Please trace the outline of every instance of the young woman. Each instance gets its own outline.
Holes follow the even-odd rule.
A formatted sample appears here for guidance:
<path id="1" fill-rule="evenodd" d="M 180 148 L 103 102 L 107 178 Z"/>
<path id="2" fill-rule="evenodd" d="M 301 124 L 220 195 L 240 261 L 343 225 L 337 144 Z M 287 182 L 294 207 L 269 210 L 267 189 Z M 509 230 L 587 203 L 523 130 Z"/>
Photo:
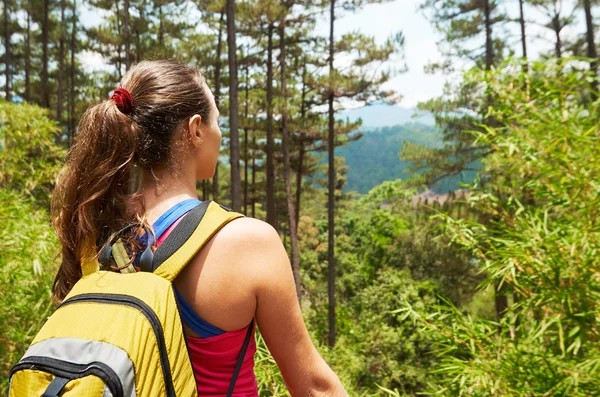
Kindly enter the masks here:
<path id="1" fill-rule="evenodd" d="M 137 64 L 123 78 L 120 86 L 109 99 L 88 109 L 80 121 L 76 139 L 69 155 L 67 170 L 59 179 L 53 199 L 53 221 L 62 246 L 62 262 L 53 285 L 54 299 L 61 301 L 81 276 L 81 259 L 88 255 L 96 255 L 108 235 L 131 223 L 138 222 L 153 226 L 158 245 L 197 202 L 196 181 L 213 177 L 220 149 L 221 133 L 218 125 L 219 113 L 213 96 L 202 75 L 192 68 L 170 61 L 150 61 Z M 232 220 L 216 233 L 175 280 L 176 295 L 180 305 L 184 329 L 200 395 L 223 396 L 227 391 L 231 361 L 235 362 L 248 327 L 254 317 L 292 396 L 348 396 L 338 378 L 321 357 L 310 340 L 297 300 L 290 263 L 278 234 L 268 223 L 248 217 Z M 236 386 L 235 396 L 258 396 L 253 359 L 244 361 Z M 134 165 L 141 171 L 140 187 L 132 194 Z M 248 351 L 256 352 L 256 345 L 253 339 Z"/>

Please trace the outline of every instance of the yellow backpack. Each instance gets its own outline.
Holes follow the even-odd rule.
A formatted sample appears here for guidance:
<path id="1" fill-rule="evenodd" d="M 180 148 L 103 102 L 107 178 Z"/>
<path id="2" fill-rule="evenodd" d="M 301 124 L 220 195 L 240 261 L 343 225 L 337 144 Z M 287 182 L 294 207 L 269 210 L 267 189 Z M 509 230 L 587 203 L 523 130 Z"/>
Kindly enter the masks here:
<path id="1" fill-rule="evenodd" d="M 198 396 L 197 388 L 188 352 L 172 284 L 176 276 L 210 238 L 229 221 L 244 216 L 212 201 L 204 201 L 187 213 L 154 253 L 151 263 L 153 272 L 135 272 L 127 274 L 99 270 L 99 261 L 82 264 L 83 276 L 44 325 L 21 360 L 10 370 L 9 397 L 42 396 L 94 396 L 111 397 L 136 396 Z M 231 396 L 249 341 L 252 327 L 250 326 L 236 366 L 232 373 L 232 379 L 227 396 Z"/>

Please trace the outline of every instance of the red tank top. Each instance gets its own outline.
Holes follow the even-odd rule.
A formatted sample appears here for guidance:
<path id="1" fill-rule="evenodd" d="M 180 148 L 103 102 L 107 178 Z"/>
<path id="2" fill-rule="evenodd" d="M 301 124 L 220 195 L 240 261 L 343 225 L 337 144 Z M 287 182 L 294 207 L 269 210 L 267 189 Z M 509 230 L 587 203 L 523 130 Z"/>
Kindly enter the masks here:
<path id="1" fill-rule="evenodd" d="M 247 327 L 238 330 L 230 331 L 223 334 L 205 338 L 186 336 L 187 345 L 197 385 L 199 396 L 221 397 L 226 395 L 247 331 Z M 254 355 L 256 351 L 256 344 L 254 330 L 235 386 L 233 397 L 259 397 L 256 377 L 254 371 Z M 157 246 L 161 244 L 183 217 L 183 215 L 169 227 L 157 240 Z"/>

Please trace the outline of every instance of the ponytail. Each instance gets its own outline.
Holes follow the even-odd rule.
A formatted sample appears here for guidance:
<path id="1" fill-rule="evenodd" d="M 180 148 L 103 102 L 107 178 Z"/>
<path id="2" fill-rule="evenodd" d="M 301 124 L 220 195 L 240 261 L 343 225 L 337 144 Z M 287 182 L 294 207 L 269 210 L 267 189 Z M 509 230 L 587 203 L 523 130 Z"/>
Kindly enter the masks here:
<path id="1" fill-rule="evenodd" d="M 81 264 L 97 258 L 99 248 L 109 235 L 134 222 L 145 224 L 144 209 L 140 193 L 130 193 L 132 171 L 134 163 L 144 170 L 152 170 L 156 167 L 163 167 L 171 162 L 171 144 L 174 133 L 182 122 L 195 114 L 200 114 L 207 124 L 215 102 L 211 101 L 203 76 L 196 70 L 175 61 L 143 61 L 131 68 L 122 79 L 120 88 L 116 89 L 111 99 L 88 109 L 79 122 L 78 133 L 69 154 L 66 166 L 59 176 L 51 205 L 53 225 L 62 245 L 62 261 L 53 285 L 53 298 L 60 302 L 82 276 Z M 131 244 L 135 245 L 135 236 L 130 236 Z"/>
<path id="2" fill-rule="evenodd" d="M 62 245 L 62 262 L 53 284 L 53 298 L 57 301 L 63 300 L 75 283 L 82 276 L 81 263 L 92 259 L 96 254 L 96 243 L 104 230 L 116 230 L 135 219 L 135 215 L 128 212 L 131 207 L 130 202 L 135 198 L 129 192 L 130 179 L 136 144 L 136 135 L 133 125 L 126 115 L 119 110 L 114 100 L 109 100 L 91 107 L 84 114 L 79 123 L 77 136 L 69 154 L 67 164 L 59 176 L 54 194 L 52 198 L 51 208 L 54 228 Z"/>

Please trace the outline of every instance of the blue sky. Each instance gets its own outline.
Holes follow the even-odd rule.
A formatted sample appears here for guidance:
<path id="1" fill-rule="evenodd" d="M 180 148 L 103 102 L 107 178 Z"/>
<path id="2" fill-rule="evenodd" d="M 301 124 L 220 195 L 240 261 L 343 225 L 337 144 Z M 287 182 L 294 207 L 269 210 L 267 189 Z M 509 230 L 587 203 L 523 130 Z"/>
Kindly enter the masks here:
<path id="1" fill-rule="evenodd" d="M 458 75 L 426 74 L 423 69 L 428 63 L 442 60 L 437 44 L 442 38 L 417 7 L 424 0 L 397 0 L 368 5 L 355 13 L 341 12 L 336 22 L 335 31 L 336 38 L 344 33 L 357 30 L 374 37 L 381 44 L 392 34 L 402 30 L 406 39 L 405 60 L 393 62 L 388 66 L 399 67 L 406 62 L 408 71 L 393 78 L 385 87 L 399 92 L 403 98 L 399 105 L 405 107 L 414 107 L 420 102 L 441 95 L 445 81 L 457 80 Z M 540 11 L 527 7 L 525 11 L 527 20 L 528 49 L 530 57 L 535 57 L 542 51 L 550 51 L 553 47 L 552 32 L 535 23 L 543 23 L 548 19 Z M 519 27 L 515 22 L 504 27 L 502 32 L 493 33 L 511 36 L 509 43 L 519 57 L 521 53 L 519 41 Z M 562 34 L 563 42 L 577 34 L 583 34 L 584 30 L 583 12 L 578 10 L 575 14 L 578 23 L 566 28 Z M 103 59 L 96 54 L 84 53 L 81 59 L 89 69 L 104 68 Z M 100 22 L 102 17 L 96 10 L 82 10 L 83 23 L 88 25 Z M 505 0 L 502 5 L 511 18 L 518 18 L 518 0 Z M 329 27 L 328 12 L 317 24 L 317 33 L 328 37 Z M 574 0 L 557 0 L 566 12 L 570 11 L 574 4 Z"/>
<path id="2" fill-rule="evenodd" d="M 403 98 L 399 105 L 407 107 L 413 107 L 419 102 L 441 94 L 444 81 L 444 76 L 424 74 L 423 68 L 428 62 L 441 59 L 435 42 L 438 38 L 431 25 L 417 9 L 420 0 L 401 0 L 379 4 L 369 4 L 356 13 L 340 12 L 340 17 L 336 20 L 335 33 L 336 37 L 353 30 L 358 30 L 364 33 L 375 37 L 378 42 L 382 43 L 393 33 L 402 31 L 406 37 L 405 61 L 408 66 L 408 72 L 396 77 L 387 84 L 386 88 L 391 88 L 401 93 Z M 82 57 L 87 68 L 100 70 L 103 66 L 102 58 L 94 54 L 87 53 Z M 101 17 L 96 10 L 82 10 L 83 24 L 88 25 L 96 24 L 101 21 Z M 317 32 L 324 36 L 329 36 L 329 27 L 328 12 L 317 25 Z M 389 65 L 395 67 L 401 67 L 405 62 L 394 62 Z"/>
<path id="3" fill-rule="evenodd" d="M 385 89 L 393 89 L 402 95 L 400 106 L 414 108 L 418 103 L 440 95 L 446 81 L 457 81 L 458 75 L 426 74 L 423 68 L 429 63 L 443 59 L 436 43 L 442 39 L 417 6 L 424 0 L 395 0 L 366 6 L 355 13 L 343 13 L 339 10 L 336 22 L 335 33 L 337 37 L 344 33 L 355 30 L 374 36 L 379 43 L 383 42 L 393 33 L 403 31 L 406 40 L 404 61 L 393 62 L 387 66 L 398 67 L 406 63 L 408 71 L 395 77 L 386 85 Z M 549 20 L 539 9 L 526 5 L 525 11 L 527 22 L 528 50 L 530 58 L 536 58 L 540 52 L 553 51 L 553 33 L 542 26 Z M 585 31 L 583 13 L 582 9 L 576 9 L 574 15 L 576 20 L 575 24 L 567 26 L 561 34 L 564 43 L 575 37 L 583 35 Z M 517 56 L 521 54 L 519 39 L 519 27 L 517 23 L 508 23 L 501 31 L 495 30 L 494 35 L 510 36 L 509 45 L 514 49 Z M 91 70 L 105 68 L 106 64 L 99 55 L 84 50 L 79 55 L 80 59 L 85 67 Z M 96 9 L 92 10 L 85 4 L 80 10 L 83 24 L 87 26 L 94 25 L 101 22 L 104 15 Z M 518 16 L 518 0 L 502 0 L 502 8 L 515 20 Z M 329 26 L 328 13 L 325 13 L 317 26 L 317 33 L 327 37 Z M 554 0 L 563 10 L 564 14 L 570 14 L 577 0 Z M 25 24 L 25 12 L 17 14 L 21 25 Z M 600 7 L 595 7 L 593 11 L 597 15 Z M 4 84 L 4 76 L 0 76 L 0 81 Z"/>
<path id="4" fill-rule="evenodd" d="M 440 38 L 431 25 L 417 8 L 421 0 L 399 0 L 397 1 L 368 5 L 356 13 L 345 13 L 337 20 L 334 32 L 336 36 L 354 30 L 358 30 L 365 34 L 374 36 L 378 42 L 383 43 L 392 34 L 402 30 L 405 37 L 405 61 L 390 65 L 400 67 L 405 62 L 408 67 L 408 71 L 395 77 L 387 84 L 386 88 L 391 88 L 402 94 L 403 98 L 399 105 L 406 107 L 413 107 L 419 102 L 438 96 L 442 93 L 444 82 L 444 77 L 440 75 L 426 75 L 423 69 L 427 63 L 442 59 L 435 42 Z M 328 35 L 329 21 L 325 19 L 318 24 L 318 32 L 324 35 Z"/>
<path id="5" fill-rule="evenodd" d="M 442 92 L 445 82 L 458 79 L 458 73 L 454 75 L 428 74 L 424 72 L 424 67 L 429 63 L 443 60 L 437 43 L 442 37 L 417 7 L 425 0 L 397 0 L 395 1 L 368 5 L 358 12 L 353 14 L 345 13 L 336 23 L 336 36 L 349 31 L 358 30 L 375 37 L 378 42 L 384 42 L 389 35 L 398 31 L 403 31 L 406 40 L 405 51 L 405 60 L 409 71 L 396 77 L 388 83 L 387 88 L 392 88 L 404 96 L 399 106 L 413 107 L 420 102 L 439 96 Z M 551 31 L 541 26 L 548 18 L 538 9 L 526 6 L 525 11 L 528 54 L 530 58 L 537 58 L 541 52 L 552 51 L 554 37 Z M 510 23 L 493 33 L 509 37 L 508 42 L 516 56 L 521 56 L 520 29 L 518 23 Z M 565 28 L 561 35 L 564 43 L 575 36 L 584 34 L 585 30 L 583 11 L 575 10 L 575 24 Z M 518 0 L 504 0 L 501 5 L 510 18 L 517 19 L 519 14 Z M 575 3 L 573 0 L 556 0 L 566 14 L 570 13 Z M 319 22 L 318 31 L 322 34 L 328 34 L 328 18 Z"/>

